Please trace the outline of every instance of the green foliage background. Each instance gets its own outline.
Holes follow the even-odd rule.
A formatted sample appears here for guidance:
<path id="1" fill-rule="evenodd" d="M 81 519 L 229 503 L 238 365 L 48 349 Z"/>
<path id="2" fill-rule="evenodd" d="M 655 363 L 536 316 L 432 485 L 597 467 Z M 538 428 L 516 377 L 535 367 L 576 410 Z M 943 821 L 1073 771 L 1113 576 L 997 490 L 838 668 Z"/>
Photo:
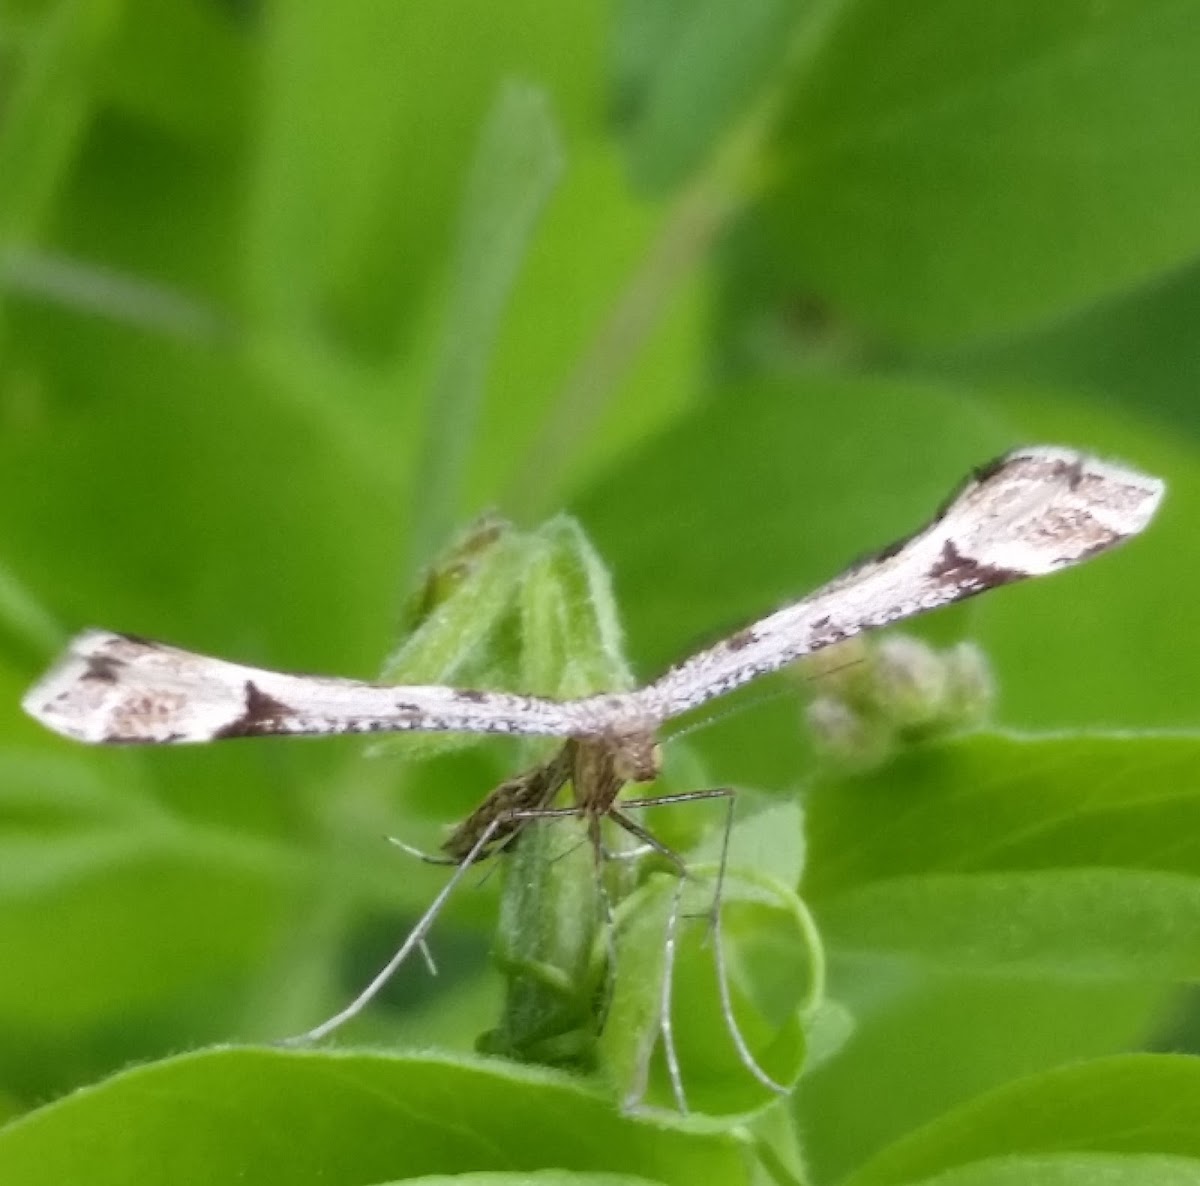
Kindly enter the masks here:
<path id="1" fill-rule="evenodd" d="M 1200 485 L 1200 2 L 1176 0 L 945 3 L 940 0 L 689 0 L 241 2 L 237 0 L 3 0 L 0 18 L 0 1092 L 2 1181 L 378 1182 L 456 1174 L 478 1181 L 988 1183 L 1200 1183 L 1200 1063 L 1188 984 L 1200 970 L 1200 570 L 1194 536 Z M 994 730 L 905 752 L 886 767 L 849 776 L 813 766 L 792 699 L 776 699 L 688 740 L 704 777 L 806 802 L 804 894 L 825 942 L 834 1012 L 808 1034 L 810 1069 L 791 1100 L 705 1120 L 623 1117 L 604 1083 L 472 1056 L 474 1038 L 497 1019 L 498 983 L 486 960 L 496 886 L 465 892 L 434 936 L 443 974 L 431 985 L 415 967 L 356 1034 L 373 1052 L 281 1051 L 254 1045 L 312 1024 L 359 986 L 443 880 L 380 843 L 388 832 L 430 846 L 520 759 L 499 742 L 418 761 L 365 759 L 361 742 L 259 742 L 175 752 L 84 752 L 21 717 L 18 697 L 74 628 L 98 623 L 265 665 L 371 677 L 381 670 L 420 570 L 462 524 L 492 506 L 528 527 L 564 508 L 578 516 L 612 572 L 634 670 L 646 677 L 693 645 L 801 591 L 920 522 L 969 467 L 1014 444 L 1043 440 L 1109 453 L 1167 478 L 1170 497 L 1154 530 L 1121 556 L 939 616 L 925 628 L 936 638 L 969 634 L 987 648 L 1003 690 Z"/>

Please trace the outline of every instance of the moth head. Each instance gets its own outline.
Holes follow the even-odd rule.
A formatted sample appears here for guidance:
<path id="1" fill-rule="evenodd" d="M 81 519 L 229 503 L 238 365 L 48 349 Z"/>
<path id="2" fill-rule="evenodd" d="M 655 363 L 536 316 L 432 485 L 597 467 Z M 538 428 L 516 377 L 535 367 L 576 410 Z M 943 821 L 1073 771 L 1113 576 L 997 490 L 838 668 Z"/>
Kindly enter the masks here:
<path id="1" fill-rule="evenodd" d="M 661 748 L 652 733 L 632 733 L 615 738 L 613 752 L 613 772 L 624 782 L 651 782 L 659 775 L 662 765 Z"/>

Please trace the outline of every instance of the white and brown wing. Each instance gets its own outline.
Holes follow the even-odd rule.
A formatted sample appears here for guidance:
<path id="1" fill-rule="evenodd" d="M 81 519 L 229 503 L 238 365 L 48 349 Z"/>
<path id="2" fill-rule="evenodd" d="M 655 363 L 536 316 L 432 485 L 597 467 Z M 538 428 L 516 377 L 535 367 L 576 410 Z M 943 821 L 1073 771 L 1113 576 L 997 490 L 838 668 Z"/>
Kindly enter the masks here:
<path id="1" fill-rule="evenodd" d="M 1163 483 L 1136 471 L 1059 448 L 1037 447 L 1013 451 L 979 471 L 924 530 L 856 567 L 809 595 L 670 669 L 662 678 L 638 692 L 561 702 L 520 695 L 433 686 L 390 686 L 252 668 L 128 636 L 97 631 L 83 633 L 22 702 L 27 711 L 52 729 L 81 741 L 171 743 L 273 734 L 323 734 L 411 730 L 583 737 L 649 731 L 663 721 L 825 646 L 1008 583 L 1056 571 L 1090 559 L 1144 530 L 1162 498 Z"/>
<path id="2" fill-rule="evenodd" d="M 192 743 L 257 735 L 362 733 L 406 730 L 562 736 L 571 732 L 573 720 L 569 708 L 557 702 L 498 692 L 483 692 L 436 686 L 387 686 L 341 679 L 283 673 L 240 665 L 139 638 L 95 630 L 78 635 L 55 666 L 26 694 L 22 706 L 34 717 L 60 734 L 88 743 Z"/>
<path id="3" fill-rule="evenodd" d="M 1030 447 L 1011 452 L 978 471 L 927 528 L 855 567 L 802 600 L 755 623 L 670 669 L 663 677 L 636 694 L 642 714 L 662 721 L 833 643 L 1015 581 L 1052 573 L 1089 559 L 1140 533 L 1152 519 L 1164 492 L 1163 482 L 1131 469 L 1056 447 Z"/>

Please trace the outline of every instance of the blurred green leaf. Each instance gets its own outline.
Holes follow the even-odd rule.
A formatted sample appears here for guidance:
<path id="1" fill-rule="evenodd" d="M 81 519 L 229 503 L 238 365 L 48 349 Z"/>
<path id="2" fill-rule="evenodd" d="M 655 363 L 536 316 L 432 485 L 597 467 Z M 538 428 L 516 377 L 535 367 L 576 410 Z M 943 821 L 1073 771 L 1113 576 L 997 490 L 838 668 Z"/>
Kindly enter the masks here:
<path id="1" fill-rule="evenodd" d="M 12 962 L 12 972 L 4 978 L 0 1009 L 7 1022 L 40 1033 L 111 1022 L 129 1010 L 146 1010 L 178 995 L 183 987 L 206 982 L 214 998 L 221 983 L 244 968 L 280 926 L 288 895 L 276 868 L 237 868 L 230 860 L 233 844 L 205 859 L 180 853 L 181 846 L 157 845 L 126 825 L 50 842 L 7 840 L 0 848 L 5 868 L 6 905 L 0 925 L 0 941 Z"/>
<path id="2" fill-rule="evenodd" d="M 9 959 L 9 974 L 0 979 L 0 1028 L 51 1035 L 114 1020 L 131 1008 L 156 1008 L 198 979 L 207 980 L 213 991 L 245 964 L 277 928 L 301 864 L 271 846 L 201 832 L 171 818 L 150 799 L 106 782 L 83 759 L 0 754 L 0 899 L 0 944 Z"/>
<path id="3" fill-rule="evenodd" d="M 64 632 L 51 614 L 25 586 L 7 569 L 0 565 L 0 640 L 0 649 L 7 651 L 22 651 L 28 656 L 32 655 L 42 662 L 47 661 L 64 642 Z"/>
<path id="4" fill-rule="evenodd" d="M 560 11 L 522 0 L 504 12 L 481 0 L 457 0 L 453 6 L 395 5 L 384 0 L 357 0 L 351 15 L 323 8 L 274 7 L 265 26 L 261 138 L 250 215 L 246 278 L 257 320 L 270 330 L 334 333 L 378 356 L 390 356 L 396 340 L 410 342 L 433 275 L 443 268 L 470 150 L 501 83 L 509 77 L 536 79 L 549 93 L 556 116 L 566 124 L 568 144 L 592 116 L 598 56 L 594 33 L 600 10 L 591 4 Z"/>
<path id="5" fill-rule="evenodd" d="M 463 1174 L 422 1176 L 419 1182 L 431 1186 L 526 1186 L 584 1186 L 654 1186 L 648 1179 L 638 1176 L 619 1174 L 577 1172 L 565 1170 L 540 1170 L 531 1172 L 484 1172 Z"/>
<path id="6" fill-rule="evenodd" d="M 0 124 L 0 246 L 7 251 L 11 244 L 35 237 L 48 218 L 49 209 L 72 164 L 93 109 L 98 64 L 109 47 L 122 7 L 116 0 L 58 0 L 27 19 L 18 43 L 4 46 L 12 72 L 5 84 L 3 118 Z"/>
<path id="7" fill-rule="evenodd" d="M 665 206 L 648 206 L 631 195 L 615 146 L 590 144 L 573 166 L 545 221 L 545 230 L 517 292 L 497 353 L 490 405 L 481 433 L 491 443 L 476 479 L 477 498 L 503 488 L 505 506 L 524 519 L 558 511 L 565 491 L 578 489 L 650 432 L 679 416 L 694 401 L 707 331 L 708 278 L 704 269 L 706 255 L 729 212 L 730 188 L 724 176 L 706 176 Z"/>
<path id="8" fill-rule="evenodd" d="M 897 7 L 884 0 L 860 0 L 839 9 L 794 96 L 783 146 L 779 185 L 764 213 L 772 228 L 772 270 L 798 295 L 814 293 L 839 313 L 891 336 L 944 341 L 1025 324 L 1077 306 L 1186 262 L 1200 247 L 1200 217 L 1193 199 L 1200 177 L 1194 145 L 1199 134 L 1200 81 L 1192 65 L 1200 49 L 1200 26 L 1191 0 L 1122 0 L 1098 8 L 1084 0 L 1045 6 L 1029 0 L 982 12 L 929 0 Z"/>
<path id="9" fill-rule="evenodd" d="M 209 4 L 201 0 L 187 0 L 164 7 L 151 0 L 124 0 L 121 24 L 103 78 L 106 98 L 122 111 L 183 138 L 215 142 L 240 140 L 246 130 L 235 115 L 246 108 L 253 72 L 254 28 L 248 11 L 239 12 L 236 5 Z M 212 102 L 213 94 L 223 95 L 224 102 Z"/>
<path id="10" fill-rule="evenodd" d="M 413 555 L 422 564 L 439 547 L 461 513 L 466 469 L 475 437 L 487 367 L 500 320 L 544 206 L 563 169 L 562 149 L 545 94 L 528 85 L 509 84 L 502 89 L 482 132 L 463 199 L 449 285 L 449 297 L 432 376 L 424 441 L 415 475 Z"/>
<path id="11" fill-rule="evenodd" d="M 751 0 L 733 6 L 713 0 L 683 6 L 659 0 L 654 3 L 621 4 L 617 26 L 615 71 L 621 110 L 633 127 L 628 137 L 632 172 L 638 183 L 653 191 L 666 189 L 681 182 L 713 149 L 715 142 L 755 100 L 761 100 L 778 82 L 777 74 L 791 47 L 796 25 L 805 6 L 797 0 Z"/>
<path id="12" fill-rule="evenodd" d="M 818 1161 L 841 1173 L 875 1145 L 968 1093 L 1060 1058 L 1102 1053 L 1134 1041 L 1161 1007 L 1162 983 L 1195 974 L 1196 853 L 1182 838 L 1193 834 L 1195 739 L 1183 737 L 1017 737 L 982 734 L 912 752 L 876 773 L 824 779 L 808 799 L 810 858 L 805 883 L 834 962 L 833 992 L 846 995 L 861 1024 L 848 1059 L 825 1068 L 804 1092 L 812 1107 L 834 1108 L 863 1089 L 895 1102 L 852 1120 L 849 1130 L 816 1138 Z M 895 1094 L 915 1073 L 922 1090 Z"/>
<path id="13" fill-rule="evenodd" d="M 1150 283 L 1126 290 L 1023 333 L 1010 333 L 939 352 L 933 350 L 916 356 L 915 366 L 963 381 L 1001 382 L 1083 392 L 1098 401 L 1122 403 L 1133 413 L 1143 411 L 1194 435 L 1200 430 L 1200 402 L 1195 397 L 1200 384 L 1200 343 L 1193 331 L 1200 303 L 1200 270 L 1194 263 L 1153 279 Z"/>

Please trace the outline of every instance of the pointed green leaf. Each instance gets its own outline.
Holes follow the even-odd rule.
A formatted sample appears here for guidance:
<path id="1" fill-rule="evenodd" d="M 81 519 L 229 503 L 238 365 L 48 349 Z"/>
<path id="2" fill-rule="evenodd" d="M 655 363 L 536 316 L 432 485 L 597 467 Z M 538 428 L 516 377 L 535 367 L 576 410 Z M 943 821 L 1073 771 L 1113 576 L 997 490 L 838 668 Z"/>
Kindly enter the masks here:
<path id="1" fill-rule="evenodd" d="M 980 734 L 951 743 L 920 749 L 869 775 L 826 779 L 809 798 L 810 860 L 805 884 L 832 948 L 846 954 L 890 954 L 966 970 L 1020 970 L 1061 977 L 1180 977 L 1200 972 L 1200 853 L 1178 839 L 1195 831 L 1200 815 L 1200 738 L 1085 735 L 1038 738 Z"/>
<path id="2" fill-rule="evenodd" d="M 178 1186 L 255 1182 L 350 1184 L 498 1170 L 529 1173 L 544 1169 L 641 1175 L 675 1186 L 748 1183 L 748 1167 L 735 1139 L 621 1117 L 599 1096 L 566 1077 L 473 1060 L 228 1048 L 184 1056 L 130 1070 L 31 1114 L 0 1131 L 0 1179 L 25 1186 L 86 1180 L 97 1184 L 166 1181 Z"/>
<path id="3" fill-rule="evenodd" d="M 1087 1152 L 1130 1155 L 1151 1154 L 1200 1160 L 1200 1066 L 1194 1058 L 1162 1055 L 1133 1055 L 1083 1063 L 1017 1081 L 974 1100 L 897 1142 L 847 1179 L 847 1186 L 896 1186 L 985 1159 L 1036 1154 Z M 1166 1181 L 1179 1180 L 1177 1164 Z"/>

